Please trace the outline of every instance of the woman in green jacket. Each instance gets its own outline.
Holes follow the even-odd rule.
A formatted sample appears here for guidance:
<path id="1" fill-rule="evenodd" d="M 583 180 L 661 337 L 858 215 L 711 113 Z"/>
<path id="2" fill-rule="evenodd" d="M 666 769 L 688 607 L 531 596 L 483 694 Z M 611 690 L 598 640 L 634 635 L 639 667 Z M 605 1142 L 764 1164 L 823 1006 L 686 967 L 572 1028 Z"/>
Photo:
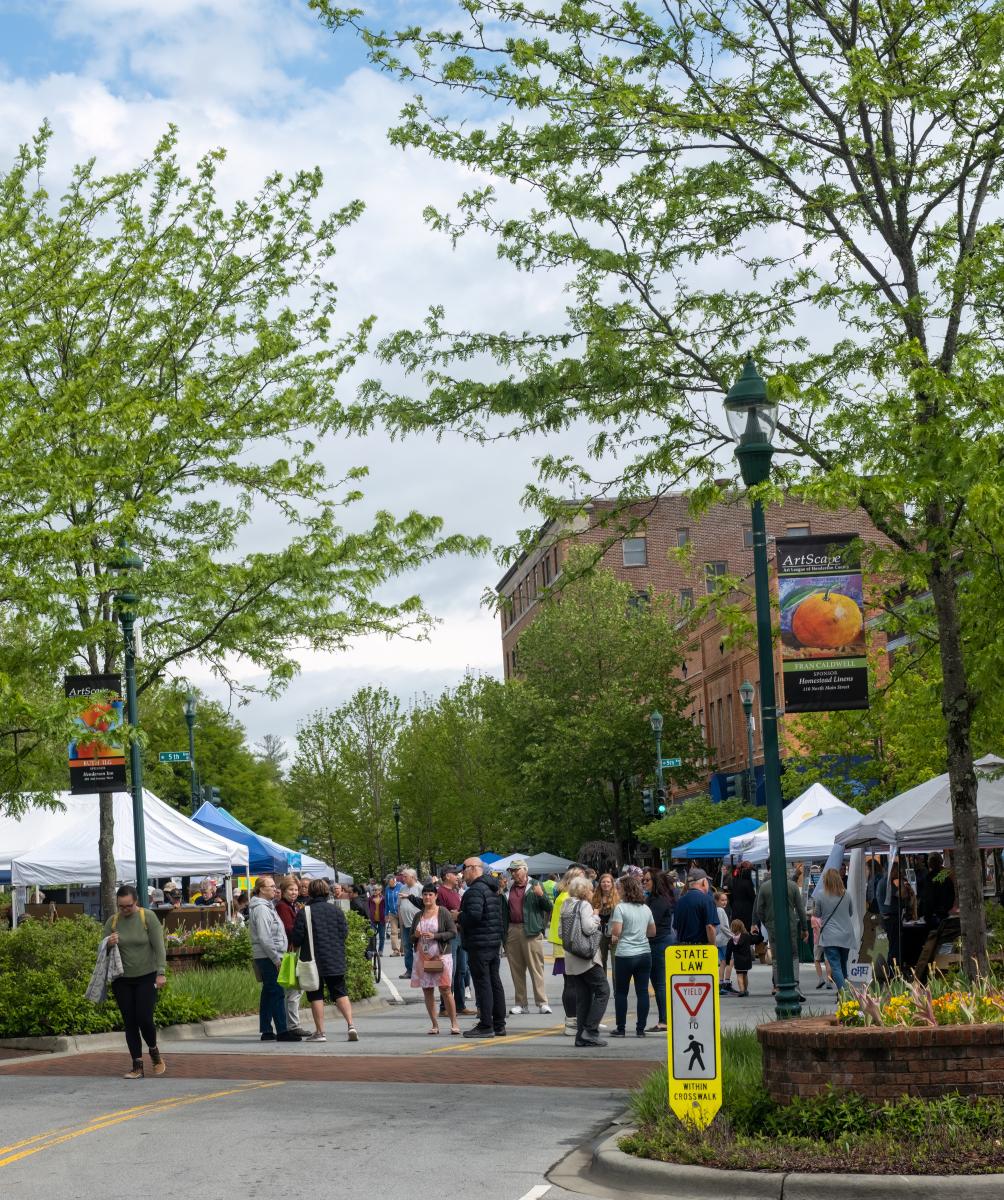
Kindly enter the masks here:
<path id="1" fill-rule="evenodd" d="M 123 1018 L 126 1039 L 133 1065 L 123 1078 L 138 1079 L 144 1076 L 141 1039 L 147 1043 L 155 1075 L 164 1075 L 166 1067 L 157 1045 L 157 1035 L 154 1017 L 158 989 L 166 984 L 166 952 L 161 924 L 154 914 L 140 907 L 135 887 L 125 884 L 117 889 L 117 914 L 106 921 L 104 928 L 109 945 L 118 945 L 124 973 L 112 982 L 112 990 Z"/>

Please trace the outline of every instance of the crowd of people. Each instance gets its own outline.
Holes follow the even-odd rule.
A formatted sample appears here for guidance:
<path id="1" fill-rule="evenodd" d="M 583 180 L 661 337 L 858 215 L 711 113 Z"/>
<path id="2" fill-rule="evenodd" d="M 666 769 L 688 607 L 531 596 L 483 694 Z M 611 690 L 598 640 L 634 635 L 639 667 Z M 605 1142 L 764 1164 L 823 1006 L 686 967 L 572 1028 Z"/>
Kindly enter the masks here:
<path id="1" fill-rule="evenodd" d="M 389 933 L 390 954 L 403 959 L 401 978 L 422 993 L 430 1037 L 441 1034 L 444 1022 L 453 1037 L 506 1037 L 510 1019 L 532 1011 L 551 1014 L 545 983 L 548 944 L 552 952 L 552 973 L 561 978 L 564 1030 L 578 1047 L 598 1047 L 628 1035 L 629 997 L 634 994 L 634 1036 L 667 1030 L 665 949 L 674 944 L 717 947 L 720 994 L 746 999 L 754 961 L 770 962 L 776 991 L 774 881 L 766 871 L 757 880 L 749 862 L 723 870 L 718 890 L 700 866 L 681 873 L 630 865 L 613 874 L 574 864 L 561 876 L 532 879 L 526 861 L 518 858 L 502 873 L 473 856 L 421 880 L 410 866 L 364 886 L 288 876 L 259 875 L 249 898 L 236 895 L 233 915 L 248 925 L 256 974 L 261 981 L 259 1024 L 261 1040 L 326 1042 L 324 1001 L 327 996 L 344 1020 L 347 1040 L 358 1041 L 346 981 L 347 910 L 356 912 L 371 925 L 371 952 L 383 954 Z M 165 948 L 160 923 L 139 907 L 134 888 L 119 888 L 117 914 L 106 923 L 107 944 L 119 947 L 124 972 L 111 986 L 122 1013 L 134 1079 L 143 1074 L 142 1044 L 145 1040 L 156 1074 L 164 1071 L 153 1020 L 156 993 L 165 978 Z M 784 877 L 792 951 L 797 963 L 799 943 L 813 939 L 818 988 L 843 989 L 855 940 L 854 910 L 843 871 L 796 864 Z M 955 887 L 938 854 L 914 867 L 915 891 L 899 861 L 868 860 L 864 919 L 885 929 L 892 963 L 899 964 L 904 921 L 935 930 L 955 906 Z M 300 962 L 314 964 L 310 987 L 279 980 L 284 955 L 296 951 Z M 213 880 L 203 880 L 193 904 L 217 908 L 227 902 Z M 168 909 L 180 905 L 180 890 L 172 879 L 153 904 Z M 307 1033 L 300 1021 L 305 992 L 314 1029 Z M 504 958 L 513 997 L 509 1004 L 501 972 Z M 613 1027 L 602 1024 L 613 992 Z M 655 1020 L 650 1026 L 650 988 L 655 1001 Z M 477 1020 L 464 1031 L 458 1021 L 466 1016 Z"/>

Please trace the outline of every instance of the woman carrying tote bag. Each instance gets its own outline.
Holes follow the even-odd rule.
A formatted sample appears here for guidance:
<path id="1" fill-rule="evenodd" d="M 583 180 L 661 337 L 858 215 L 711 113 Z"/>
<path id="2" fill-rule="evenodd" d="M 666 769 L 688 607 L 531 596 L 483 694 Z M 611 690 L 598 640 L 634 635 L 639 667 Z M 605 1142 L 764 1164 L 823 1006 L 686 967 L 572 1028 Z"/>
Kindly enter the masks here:
<path id="1" fill-rule="evenodd" d="M 308 895 L 304 909 L 297 914 L 290 940 L 291 944 L 301 952 L 297 971 L 298 981 L 306 992 L 316 1031 L 306 1039 L 312 1042 L 325 1042 L 324 1017 L 324 997 L 326 992 L 346 1021 L 348 1041 L 355 1042 L 359 1040 L 346 987 L 346 964 L 345 945 L 348 932 L 347 918 L 339 905 L 329 903 L 330 889 L 328 883 L 322 879 L 310 880 Z"/>

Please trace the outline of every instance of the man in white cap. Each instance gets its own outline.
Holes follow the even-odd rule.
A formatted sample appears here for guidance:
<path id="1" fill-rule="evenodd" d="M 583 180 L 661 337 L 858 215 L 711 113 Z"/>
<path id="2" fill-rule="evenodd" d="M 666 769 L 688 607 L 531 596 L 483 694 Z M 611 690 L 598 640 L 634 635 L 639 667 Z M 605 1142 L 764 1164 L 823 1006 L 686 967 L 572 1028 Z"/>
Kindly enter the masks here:
<path id="1" fill-rule="evenodd" d="M 505 949 L 515 993 L 515 1004 L 509 1010 L 514 1016 L 529 1011 L 526 978 L 528 970 L 532 981 L 535 1002 L 540 1013 L 549 1014 L 552 1010 L 548 1004 L 544 981 L 544 931 L 547 927 L 553 905 L 540 883 L 530 881 L 527 863 L 521 859 L 516 859 L 509 866 L 512 882 L 507 895 L 508 926 L 505 941 Z"/>

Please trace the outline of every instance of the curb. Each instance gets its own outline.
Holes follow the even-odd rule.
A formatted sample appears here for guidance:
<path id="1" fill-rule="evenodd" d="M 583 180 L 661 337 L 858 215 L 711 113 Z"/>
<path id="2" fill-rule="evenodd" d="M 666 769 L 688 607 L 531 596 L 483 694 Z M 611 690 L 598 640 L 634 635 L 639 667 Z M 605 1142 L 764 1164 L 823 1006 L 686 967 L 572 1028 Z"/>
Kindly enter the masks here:
<path id="1" fill-rule="evenodd" d="M 123 1034 L 121 1030 L 108 1032 L 86 1035 L 63 1035 L 11 1038 L 0 1038 L 0 1048 L 65 1055 L 122 1048 Z M 159 1027 L 158 1041 L 192 1041 L 222 1036 L 258 1032 L 258 1015 L 239 1015 L 198 1022 Z M 394 1007 L 391 1003 L 376 996 L 353 1002 L 353 1010 L 362 1009 L 371 1011 Z M 5 1060 L 12 1063 L 20 1060 Z"/>
<path id="2" fill-rule="evenodd" d="M 926 1194 L 936 1195 L 941 1200 L 978 1200 L 982 1197 L 1000 1199 L 1004 1182 L 1000 1174 L 955 1176 L 783 1173 L 730 1170 L 659 1162 L 628 1155 L 618 1149 L 618 1141 L 635 1130 L 626 1126 L 605 1134 L 594 1144 L 589 1171 L 589 1177 L 626 1191 L 672 1195 L 675 1200 L 705 1200 L 712 1195 L 717 1200 L 896 1200 Z"/>

